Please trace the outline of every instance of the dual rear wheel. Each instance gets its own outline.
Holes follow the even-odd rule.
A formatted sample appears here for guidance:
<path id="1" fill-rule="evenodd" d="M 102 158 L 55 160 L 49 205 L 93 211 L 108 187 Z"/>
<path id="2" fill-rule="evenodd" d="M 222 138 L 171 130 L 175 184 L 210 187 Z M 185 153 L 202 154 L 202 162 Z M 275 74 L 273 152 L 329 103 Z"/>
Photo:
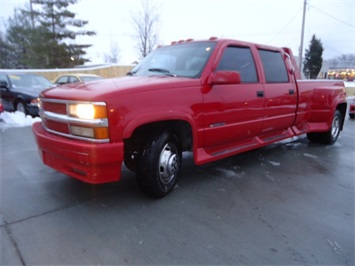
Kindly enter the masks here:
<path id="1" fill-rule="evenodd" d="M 328 131 L 324 132 L 316 132 L 308 133 L 307 136 L 308 140 L 312 142 L 320 142 L 326 144 L 332 144 L 336 142 L 339 136 L 341 130 L 342 122 L 342 116 L 339 110 L 336 110 L 333 118 L 331 127 Z"/>

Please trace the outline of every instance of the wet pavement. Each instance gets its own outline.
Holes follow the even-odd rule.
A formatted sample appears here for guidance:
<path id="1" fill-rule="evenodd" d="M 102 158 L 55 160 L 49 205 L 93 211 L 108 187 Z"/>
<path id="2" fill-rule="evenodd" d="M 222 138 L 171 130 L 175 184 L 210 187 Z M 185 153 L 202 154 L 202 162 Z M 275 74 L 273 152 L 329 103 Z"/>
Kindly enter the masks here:
<path id="1" fill-rule="evenodd" d="M 177 186 L 171 194 L 160 200 L 151 199 L 141 194 L 137 187 L 133 173 L 124 170 L 122 182 L 95 186 L 74 180 L 43 165 L 38 155 L 30 127 L 6 129 L 0 132 L 1 145 L 0 234 L 0 265 L 108 265 L 172 265 L 176 264 L 225 265 L 354 265 L 355 219 L 354 208 L 355 196 L 355 121 L 347 118 L 345 128 L 336 144 L 329 146 L 309 143 L 304 136 L 202 166 L 194 166 L 191 153 L 184 154 L 183 168 Z"/>

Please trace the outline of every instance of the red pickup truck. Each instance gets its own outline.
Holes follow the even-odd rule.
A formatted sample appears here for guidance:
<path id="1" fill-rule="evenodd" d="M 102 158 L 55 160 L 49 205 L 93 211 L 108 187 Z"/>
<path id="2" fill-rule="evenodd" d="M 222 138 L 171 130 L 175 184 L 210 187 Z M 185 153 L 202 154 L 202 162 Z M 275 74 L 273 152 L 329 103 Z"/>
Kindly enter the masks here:
<path id="1" fill-rule="evenodd" d="M 145 192 L 155 197 L 163 197 L 175 187 L 181 165 L 183 151 L 192 151 L 195 164 L 202 164 L 230 156 L 298 135 L 306 134 L 309 140 L 331 144 L 336 141 L 342 128 L 347 107 L 344 85 L 341 81 L 301 80 L 291 49 L 273 47 L 234 40 L 211 38 L 204 41 L 181 41 L 157 48 L 145 58 L 125 77 L 104 80 L 96 82 L 61 86 L 44 91 L 40 96 L 40 115 L 43 121 L 33 124 L 33 131 L 44 164 L 70 176 L 89 183 L 96 184 L 120 180 L 122 163 L 136 174 L 139 187 Z"/>

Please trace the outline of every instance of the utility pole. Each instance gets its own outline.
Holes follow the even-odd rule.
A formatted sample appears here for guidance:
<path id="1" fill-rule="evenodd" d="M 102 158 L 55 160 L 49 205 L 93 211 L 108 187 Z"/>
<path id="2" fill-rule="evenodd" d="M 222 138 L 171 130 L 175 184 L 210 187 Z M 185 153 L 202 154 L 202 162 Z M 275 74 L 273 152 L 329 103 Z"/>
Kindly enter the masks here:
<path id="1" fill-rule="evenodd" d="M 298 66 L 301 76 L 302 70 L 302 65 L 303 57 L 302 59 L 303 51 L 304 33 L 305 24 L 305 20 L 306 10 L 307 0 L 304 0 L 303 13 L 302 25 L 301 36 L 301 40 L 299 52 L 299 66 Z"/>

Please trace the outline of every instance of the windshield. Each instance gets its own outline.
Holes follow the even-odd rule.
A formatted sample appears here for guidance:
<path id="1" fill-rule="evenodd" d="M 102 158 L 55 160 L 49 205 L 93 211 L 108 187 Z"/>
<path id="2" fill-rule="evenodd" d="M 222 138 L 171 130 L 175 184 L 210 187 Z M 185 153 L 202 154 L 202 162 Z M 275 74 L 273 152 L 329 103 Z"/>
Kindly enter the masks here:
<path id="1" fill-rule="evenodd" d="M 10 75 L 9 76 L 13 87 L 23 87 L 32 88 L 37 89 L 35 88 L 42 89 L 52 87 L 53 85 L 50 81 L 45 78 L 41 76 L 33 75 L 12 75 L 14 74 Z"/>
<path id="2" fill-rule="evenodd" d="M 215 42 L 195 42 L 193 43 L 184 43 L 161 47 L 155 50 L 142 60 L 130 73 L 131 75 L 146 76 L 157 75 L 178 76 L 192 78 L 199 78 L 216 44 Z"/>

